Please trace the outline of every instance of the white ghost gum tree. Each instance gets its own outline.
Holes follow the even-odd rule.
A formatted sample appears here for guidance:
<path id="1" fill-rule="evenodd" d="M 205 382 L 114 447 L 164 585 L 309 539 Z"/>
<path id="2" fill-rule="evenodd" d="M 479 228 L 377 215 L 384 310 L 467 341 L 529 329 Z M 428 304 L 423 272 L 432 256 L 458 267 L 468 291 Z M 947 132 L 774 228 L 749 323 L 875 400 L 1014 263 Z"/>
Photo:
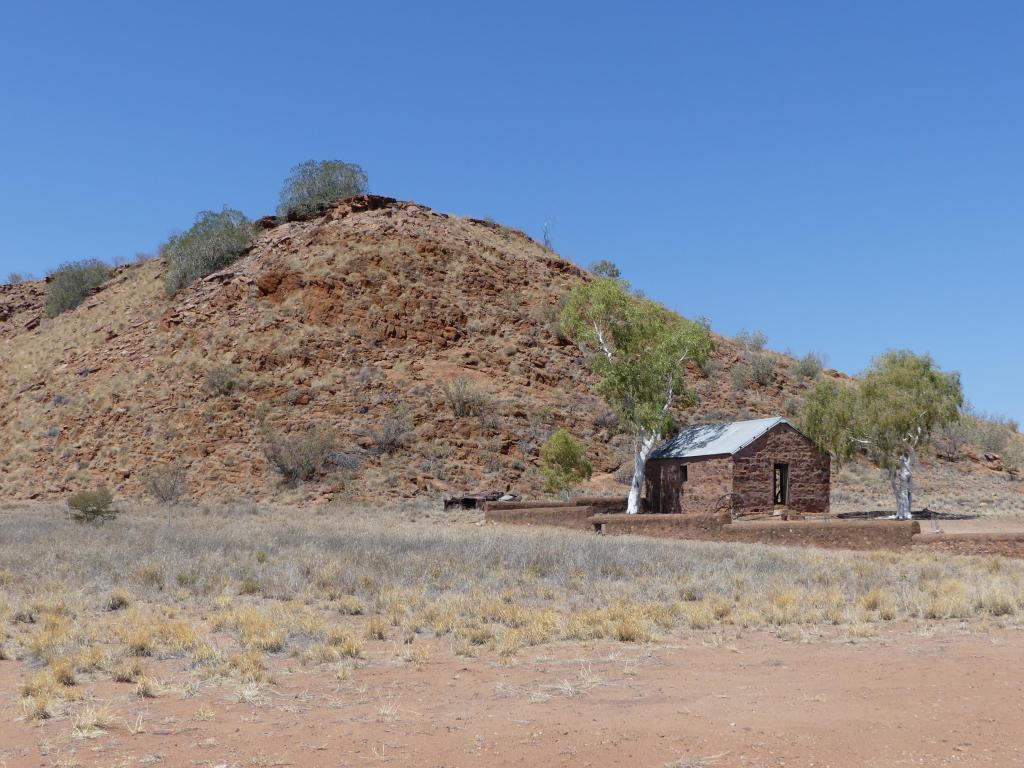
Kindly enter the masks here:
<path id="1" fill-rule="evenodd" d="M 963 396 L 958 374 L 940 371 L 930 356 L 914 354 L 908 351 L 891 351 L 875 359 L 870 368 L 848 387 L 828 381 L 820 381 L 806 398 L 801 420 L 802 431 L 841 461 L 857 449 L 864 450 L 888 475 L 896 501 L 897 519 L 910 519 L 913 499 L 913 471 L 918 451 L 929 443 L 935 430 L 959 419 Z"/>
<path id="2" fill-rule="evenodd" d="M 686 362 L 704 364 L 713 347 L 707 324 L 689 321 L 653 301 L 633 295 L 625 281 L 611 277 L 598 277 L 575 288 L 569 296 L 561 317 L 562 330 L 589 356 L 590 364 L 601 380 L 597 390 L 632 433 L 634 444 L 634 471 L 628 498 L 627 512 L 635 515 L 639 510 L 647 458 L 652 450 L 672 426 L 672 405 L 687 392 L 685 384 Z"/>

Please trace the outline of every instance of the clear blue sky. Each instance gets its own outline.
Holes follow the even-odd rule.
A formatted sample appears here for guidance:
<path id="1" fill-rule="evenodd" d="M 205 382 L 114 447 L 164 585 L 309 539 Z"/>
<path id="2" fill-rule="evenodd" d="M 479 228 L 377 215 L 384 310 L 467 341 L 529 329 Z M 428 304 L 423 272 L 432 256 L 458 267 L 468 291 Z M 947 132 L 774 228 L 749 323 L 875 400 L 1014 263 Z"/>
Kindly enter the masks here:
<path id="1" fill-rule="evenodd" d="M 306 159 L 342 159 L 364 165 L 374 191 L 464 214 L 491 217 L 537 235 L 550 219 L 555 248 L 581 264 L 612 258 L 637 287 L 688 315 L 706 315 L 721 333 L 762 328 L 774 348 L 824 352 L 834 367 L 857 373 L 878 351 L 903 347 L 933 354 L 944 368 L 961 370 L 969 397 L 978 407 L 1024 420 L 1022 331 L 1024 327 L 1024 2 L 881 2 L 447 3 L 18 3 L 5 6 L 0 37 L 0 272 L 44 273 L 65 260 L 125 257 L 154 249 L 172 230 L 188 228 L 197 210 L 232 205 L 255 217 L 272 211 L 289 167 Z"/>

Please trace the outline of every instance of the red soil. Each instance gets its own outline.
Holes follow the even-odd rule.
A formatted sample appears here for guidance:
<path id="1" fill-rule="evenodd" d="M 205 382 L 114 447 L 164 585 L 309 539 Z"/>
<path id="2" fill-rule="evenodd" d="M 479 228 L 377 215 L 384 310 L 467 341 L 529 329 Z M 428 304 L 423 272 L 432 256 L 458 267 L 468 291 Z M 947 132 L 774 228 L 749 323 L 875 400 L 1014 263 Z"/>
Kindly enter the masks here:
<path id="1" fill-rule="evenodd" d="M 718 643 L 708 634 L 673 639 L 648 647 L 603 642 L 539 647 L 508 668 L 489 658 L 461 659 L 439 644 L 421 670 L 396 661 L 391 643 L 376 643 L 367 668 L 354 670 L 352 681 L 338 684 L 328 672 L 312 673 L 285 659 L 275 671 L 277 684 L 265 689 L 258 704 L 239 704 L 235 686 L 203 684 L 187 698 L 182 691 L 183 678 L 166 667 L 168 689 L 155 700 L 136 699 L 129 684 L 83 684 L 83 692 L 112 702 L 117 725 L 96 739 L 73 739 L 67 718 L 36 725 L 16 721 L 15 701 L 24 666 L 14 661 L 0 662 L 0 693 L 7 704 L 0 714 L 0 765 L 8 767 L 66 765 L 346 766 L 379 763 L 407 766 L 529 765 L 630 766 L 926 766 L 1021 765 L 1024 759 L 1020 733 L 1024 731 L 1024 634 L 1011 630 L 965 633 L 958 623 L 896 628 L 877 638 L 851 643 L 838 636 L 816 638 L 812 643 L 787 642 L 761 632 Z M 214 713 L 213 720 L 193 719 L 202 705 Z M 141 714 L 143 733 L 130 732 Z"/>

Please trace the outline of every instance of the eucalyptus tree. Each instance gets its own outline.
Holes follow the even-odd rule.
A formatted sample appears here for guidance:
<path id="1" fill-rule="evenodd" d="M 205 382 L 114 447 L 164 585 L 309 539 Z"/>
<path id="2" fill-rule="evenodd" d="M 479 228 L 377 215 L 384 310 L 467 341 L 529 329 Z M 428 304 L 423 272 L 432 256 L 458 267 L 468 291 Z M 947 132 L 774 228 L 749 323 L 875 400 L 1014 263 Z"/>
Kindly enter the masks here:
<path id="1" fill-rule="evenodd" d="M 685 380 L 687 362 L 703 365 L 712 349 L 711 335 L 706 323 L 689 321 L 654 301 L 633 295 L 625 281 L 614 277 L 598 277 L 575 287 L 568 297 L 561 319 L 562 330 L 589 356 L 589 363 L 600 379 L 598 391 L 632 434 L 634 446 L 634 469 L 628 498 L 627 513 L 638 513 L 648 455 L 673 425 L 672 406 L 687 395 Z"/>

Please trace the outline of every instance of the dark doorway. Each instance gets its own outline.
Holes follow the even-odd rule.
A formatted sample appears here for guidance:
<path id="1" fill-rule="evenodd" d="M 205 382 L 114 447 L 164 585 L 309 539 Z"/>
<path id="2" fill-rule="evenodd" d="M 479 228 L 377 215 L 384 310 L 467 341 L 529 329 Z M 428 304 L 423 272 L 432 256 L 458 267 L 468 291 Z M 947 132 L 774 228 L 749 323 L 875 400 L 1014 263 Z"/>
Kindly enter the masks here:
<path id="1" fill-rule="evenodd" d="M 687 466 L 671 463 L 667 463 L 662 466 L 661 475 L 659 513 L 681 514 L 685 483 L 687 479 Z"/>
<path id="2" fill-rule="evenodd" d="M 786 505 L 788 502 L 788 486 L 789 482 L 788 469 L 788 464 L 782 463 L 778 463 L 774 465 L 774 478 L 773 497 L 775 505 Z"/>

